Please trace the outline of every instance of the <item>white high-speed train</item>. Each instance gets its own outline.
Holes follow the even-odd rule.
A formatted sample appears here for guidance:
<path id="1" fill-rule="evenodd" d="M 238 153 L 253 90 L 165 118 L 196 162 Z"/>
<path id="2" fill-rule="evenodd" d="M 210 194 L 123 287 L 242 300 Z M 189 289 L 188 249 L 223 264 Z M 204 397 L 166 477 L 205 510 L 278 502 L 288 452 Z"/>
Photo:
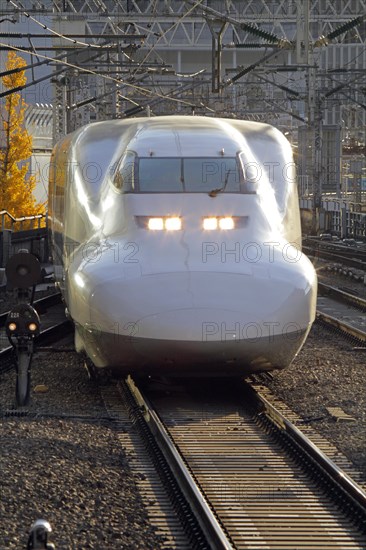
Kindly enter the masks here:
<path id="1" fill-rule="evenodd" d="M 316 274 L 311 263 L 301 252 L 300 219 L 294 166 L 291 146 L 281 132 L 267 124 L 206 117 L 164 116 L 93 123 L 61 139 L 54 149 L 49 192 L 49 210 L 53 255 L 57 277 L 69 312 L 75 324 L 76 350 L 84 350 L 96 367 L 110 367 L 124 373 L 160 374 L 168 376 L 219 375 L 236 376 L 288 366 L 302 346 L 314 320 L 317 284 Z"/>

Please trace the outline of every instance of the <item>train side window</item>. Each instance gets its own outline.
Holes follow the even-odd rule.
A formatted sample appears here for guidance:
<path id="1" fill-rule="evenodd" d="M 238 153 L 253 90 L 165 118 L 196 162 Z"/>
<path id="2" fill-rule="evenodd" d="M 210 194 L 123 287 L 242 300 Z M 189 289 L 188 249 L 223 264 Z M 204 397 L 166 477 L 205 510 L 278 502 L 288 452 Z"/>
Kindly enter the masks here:
<path id="1" fill-rule="evenodd" d="M 134 191 L 135 187 L 135 168 L 136 154 L 131 151 L 126 151 L 123 156 L 119 164 L 113 178 L 113 183 L 116 188 L 124 192 L 129 192 Z"/>

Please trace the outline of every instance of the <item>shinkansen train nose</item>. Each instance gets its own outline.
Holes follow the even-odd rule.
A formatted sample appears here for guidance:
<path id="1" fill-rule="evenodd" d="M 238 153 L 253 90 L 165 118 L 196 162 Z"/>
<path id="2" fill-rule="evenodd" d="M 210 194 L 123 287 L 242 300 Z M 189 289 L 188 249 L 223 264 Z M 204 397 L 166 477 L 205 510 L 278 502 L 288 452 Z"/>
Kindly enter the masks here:
<path id="1" fill-rule="evenodd" d="M 295 326 L 302 330 L 306 329 L 313 320 L 315 312 L 315 298 L 314 285 L 305 276 L 283 277 L 265 276 L 254 269 L 250 274 L 237 273 L 193 272 L 161 273 L 123 279 L 116 277 L 90 287 L 88 302 L 90 314 L 90 322 L 99 327 L 101 331 L 140 338 L 200 341 L 242 337 L 276 334 Z"/>

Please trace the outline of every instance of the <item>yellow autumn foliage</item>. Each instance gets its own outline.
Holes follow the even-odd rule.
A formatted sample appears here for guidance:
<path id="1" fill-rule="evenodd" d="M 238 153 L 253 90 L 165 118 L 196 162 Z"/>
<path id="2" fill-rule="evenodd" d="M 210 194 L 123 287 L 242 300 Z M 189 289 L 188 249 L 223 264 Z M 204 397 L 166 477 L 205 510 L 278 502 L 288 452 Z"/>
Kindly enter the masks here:
<path id="1" fill-rule="evenodd" d="M 45 205 L 37 204 L 33 194 L 35 186 L 35 175 L 28 175 L 29 163 L 25 161 L 32 155 L 32 139 L 24 126 L 24 119 L 26 104 L 18 91 L 7 95 L 0 111 L 1 122 L 0 137 L 0 210 L 7 210 L 13 217 L 18 217 L 44 213 Z M 21 70 L 2 77 L 2 82 L 5 89 L 9 90 L 23 86 L 26 82 L 25 70 Z M 8 71 L 26 66 L 25 60 L 10 50 L 5 70 Z"/>

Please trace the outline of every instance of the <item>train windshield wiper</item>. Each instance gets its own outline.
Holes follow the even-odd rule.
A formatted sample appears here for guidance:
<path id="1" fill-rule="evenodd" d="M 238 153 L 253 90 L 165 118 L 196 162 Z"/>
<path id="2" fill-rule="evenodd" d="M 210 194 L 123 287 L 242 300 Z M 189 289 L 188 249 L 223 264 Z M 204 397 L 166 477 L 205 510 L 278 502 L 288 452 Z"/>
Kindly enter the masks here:
<path id="1" fill-rule="evenodd" d="M 215 189 L 212 190 L 208 193 L 210 197 L 216 197 L 218 193 L 223 192 L 224 192 L 227 186 L 229 177 L 231 171 L 229 170 L 228 170 L 225 177 L 225 181 L 223 187 Z"/>

